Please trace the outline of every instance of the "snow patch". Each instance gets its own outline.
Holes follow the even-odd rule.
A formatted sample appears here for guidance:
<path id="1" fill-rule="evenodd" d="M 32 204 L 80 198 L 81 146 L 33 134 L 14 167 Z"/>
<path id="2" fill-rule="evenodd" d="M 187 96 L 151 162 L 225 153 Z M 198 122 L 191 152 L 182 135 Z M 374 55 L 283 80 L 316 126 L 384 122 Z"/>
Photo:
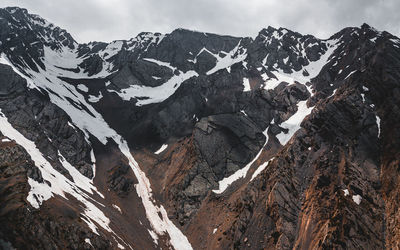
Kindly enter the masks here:
<path id="1" fill-rule="evenodd" d="M 155 152 L 153 153 L 155 154 L 159 154 L 163 152 L 168 146 L 168 144 L 164 144 Z"/>
<path id="2" fill-rule="evenodd" d="M 88 101 L 92 103 L 96 103 L 102 99 L 103 97 L 102 93 L 100 91 L 98 96 L 89 95 L 88 100 Z"/>
<path id="3" fill-rule="evenodd" d="M 92 245 L 90 240 L 91 239 L 87 238 L 85 239 L 85 243 L 86 243 L 92 246 L 93 247 L 93 245 Z"/>
<path id="4" fill-rule="evenodd" d="M 76 129 L 76 128 L 72 123 L 68 121 L 68 123 L 67 121 L 68 126 L 72 127 L 75 131 Z"/>
<path id="5" fill-rule="evenodd" d="M 241 62 L 245 60 L 247 56 L 247 51 L 245 48 L 241 48 L 240 45 L 241 41 L 240 40 L 236 47 L 226 54 L 226 56 L 222 58 L 218 55 L 216 54 L 212 54 L 216 57 L 217 61 L 216 65 L 210 70 L 205 74 L 210 75 L 222 69 L 226 69 L 237 63 Z"/>
<path id="6" fill-rule="evenodd" d="M 335 94 L 337 90 L 338 89 L 334 89 L 332 93 L 328 98 L 333 97 Z"/>
<path id="7" fill-rule="evenodd" d="M 287 57 L 283 59 L 283 63 L 286 65 L 289 59 L 289 56 L 287 56 Z"/>
<path id="8" fill-rule="evenodd" d="M 154 233 L 154 231 L 148 229 L 147 231 L 148 231 L 150 235 L 153 240 L 153 241 L 157 246 L 158 244 L 158 237 L 156 233 Z"/>
<path id="9" fill-rule="evenodd" d="M 344 189 L 343 192 L 344 192 L 344 196 L 348 196 L 349 194 L 349 190 L 348 189 Z"/>
<path id="10" fill-rule="evenodd" d="M 172 95 L 173 95 L 183 82 L 193 77 L 197 77 L 199 75 L 194 71 L 188 71 L 184 73 L 182 72 L 178 75 L 172 76 L 168 81 L 161 85 L 156 87 L 143 86 L 133 85 L 125 89 L 123 89 L 119 92 L 113 90 L 109 90 L 110 92 L 114 92 L 118 94 L 123 100 L 128 101 L 134 98 L 138 98 L 136 105 L 141 106 L 154 103 L 159 103 L 165 100 Z"/>
<path id="11" fill-rule="evenodd" d="M 376 114 L 375 118 L 376 116 L 376 122 L 378 129 L 378 139 L 380 137 L 381 131 L 381 126 L 380 122 L 381 124 L 381 120 Z"/>
<path id="12" fill-rule="evenodd" d="M 298 129 L 300 129 L 300 125 L 304 118 L 311 113 L 313 107 L 307 107 L 306 101 L 301 101 L 297 104 L 298 108 L 297 112 L 293 115 L 287 120 L 283 122 L 282 122 L 280 126 L 289 130 L 287 133 L 282 132 L 276 136 L 279 141 L 280 141 L 281 145 L 285 145 L 291 138 Z"/>
<path id="13" fill-rule="evenodd" d="M 343 79 L 346 80 L 348 78 L 358 70 L 355 70 L 351 72 Z"/>
<path id="14" fill-rule="evenodd" d="M 155 59 L 148 58 L 144 58 L 142 59 L 156 64 L 160 66 L 166 67 L 170 69 L 174 72 L 177 68 L 170 65 L 172 64 L 169 63 L 160 61 Z"/>
<path id="15" fill-rule="evenodd" d="M 269 164 L 274 158 L 271 158 L 269 161 L 265 162 L 259 166 L 253 174 L 250 181 L 251 181 L 259 175 Z"/>
<path id="16" fill-rule="evenodd" d="M 122 214 L 122 211 L 120 207 L 114 204 L 111 205 Z"/>
<path id="17" fill-rule="evenodd" d="M 219 59 L 218 54 L 215 54 L 204 47 L 197 53 L 197 54 L 194 58 L 193 60 L 188 59 L 188 61 L 193 63 L 196 64 L 197 62 L 197 57 L 204 52 L 206 52 L 211 55 L 215 57 L 218 57 Z"/>
<path id="18" fill-rule="evenodd" d="M 393 42 L 394 43 L 400 44 L 400 39 L 398 38 L 390 38 L 389 40 Z"/>
<path id="19" fill-rule="evenodd" d="M 250 82 L 249 84 L 249 79 L 247 78 L 243 78 L 243 82 L 244 90 L 243 90 L 244 92 L 251 91 Z"/>
<path id="20" fill-rule="evenodd" d="M 79 84 L 75 87 L 77 87 L 77 89 L 81 90 L 83 92 L 88 92 L 89 91 L 88 87 L 82 84 Z"/>
<path id="21" fill-rule="evenodd" d="M 361 203 L 362 197 L 359 195 L 353 195 L 352 198 L 354 202 L 358 205 Z"/>

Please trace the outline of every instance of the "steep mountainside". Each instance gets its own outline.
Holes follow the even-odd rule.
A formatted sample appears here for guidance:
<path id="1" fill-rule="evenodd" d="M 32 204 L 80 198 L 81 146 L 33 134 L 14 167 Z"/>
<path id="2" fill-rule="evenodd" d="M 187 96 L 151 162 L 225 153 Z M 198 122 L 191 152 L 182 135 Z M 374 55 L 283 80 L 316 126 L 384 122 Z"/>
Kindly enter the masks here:
<path id="1" fill-rule="evenodd" d="M 400 162 L 400 39 L 386 32 L 380 32 L 367 25 L 343 29 L 326 40 L 280 28 L 269 27 L 260 31 L 256 38 L 235 37 L 178 29 L 169 34 L 143 33 L 129 40 L 78 44 L 68 32 L 21 8 L 9 7 L 0 10 L 0 220 L 0 247 L 7 249 L 325 249 L 363 249 L 400 248 L 399 174 Z"/>

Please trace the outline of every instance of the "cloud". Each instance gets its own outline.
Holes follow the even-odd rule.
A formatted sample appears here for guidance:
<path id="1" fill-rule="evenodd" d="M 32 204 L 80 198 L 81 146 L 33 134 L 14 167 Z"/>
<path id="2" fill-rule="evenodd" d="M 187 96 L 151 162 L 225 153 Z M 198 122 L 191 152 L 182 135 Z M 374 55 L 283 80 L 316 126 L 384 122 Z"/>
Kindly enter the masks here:
<path id="1" fill-rule="evenodd" d="M 50 1 L 46 0 L 3 0 L 0 6 L 18 6 L 27 8 L 31 13 L 35 13 L 66 29 L 80 42 L 88 42 L 93 40 L 108 41 L 119 39 L 128 39 L 143 31 L 149 31 L 167 33 L 179 27 L 209 32 L 239 36 L 255 36 L 261 29 L 270 25 L 276 27 L 285 27 L 306 34 L 312 34 L 318 37 L 326 38 L 345 27 L 352 26 L 359 26 L 365 22 L 380 30 L 386 30 L 396 35 L 400 34 L 400 0 L 321 0 L 317 1 L 307 0 L 249 0 L 245 1 L 235 0 L 170 0 L 166 1 L 154 0 L 81 0 L 77 1 L 65 0 Z"/>

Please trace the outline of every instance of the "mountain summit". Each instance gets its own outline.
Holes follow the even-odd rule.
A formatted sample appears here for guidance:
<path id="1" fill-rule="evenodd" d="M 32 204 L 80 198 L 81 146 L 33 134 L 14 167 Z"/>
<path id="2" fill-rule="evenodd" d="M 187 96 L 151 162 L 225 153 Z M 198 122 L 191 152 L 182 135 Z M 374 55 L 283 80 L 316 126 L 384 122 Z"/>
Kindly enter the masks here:
<path id="1" fill-rule="evenodd" d="M 326 40 L 284 29 L 269 27 L 260 31 L 256 38 L 228 36 L 178 29 L 168 34 L 143 32 L 132 39 L 78 44 L 68 32 L 21 8 L 9 7 L 0 10 L 0 221 L 0 247 L 6 249 L 277 249 L 374 249 L 400 247 L 399 187 L 400 131 L 400 39 L 386 32 L 380 32 L 367 25 L 345 28 Z"/>

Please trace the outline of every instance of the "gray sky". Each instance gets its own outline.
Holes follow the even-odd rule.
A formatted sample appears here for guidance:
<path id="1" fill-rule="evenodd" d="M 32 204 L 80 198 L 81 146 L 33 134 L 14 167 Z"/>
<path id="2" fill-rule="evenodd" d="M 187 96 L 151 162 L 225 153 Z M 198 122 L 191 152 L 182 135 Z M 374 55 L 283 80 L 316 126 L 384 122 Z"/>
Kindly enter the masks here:
<path id="1" fill-rule="evenodd" d="M 276 27 L 285 27 L 304 34 L 312 34 L 320 38 L 325 38 L 347 26 L 359 26 L 365 22 L 380 30 L 386 30 L 398 36 L 400 32 L 400 0 L 241 0 L 77 0 L 1 0 L 0 7 L 11 6 L 25 7 L 32 13 L 39 14 L 44 18 L 65 29 L 79 42 L 100 41 L 110 41 L 120 39 L 128 39 L 143 31 L 167 33 L 179 27 L 208 32 L 238 36 L 255 36 L 264 27 L 270 25 Z"/>

